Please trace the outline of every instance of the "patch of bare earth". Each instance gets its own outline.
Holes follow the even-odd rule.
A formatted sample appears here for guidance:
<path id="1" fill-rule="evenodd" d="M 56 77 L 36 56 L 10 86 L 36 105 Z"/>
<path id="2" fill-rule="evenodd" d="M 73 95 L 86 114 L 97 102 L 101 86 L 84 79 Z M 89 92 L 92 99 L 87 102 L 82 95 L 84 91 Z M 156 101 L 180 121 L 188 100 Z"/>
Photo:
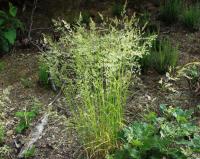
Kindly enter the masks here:
<path id="1" fill-rule="evenodd" d="M 5 55 L 1 60 L 5 62 L 5 66 L 4 70 L 0 74 L 0 85 L 1 89 L 11 87 L 10 95 L 9 96 L 11 103 L 9 103 L 8 110 L 6 113 L 6 143 L 12 150 L 9 158 L 17 158 L 18 153 L 25 143 L 29 140 L 28 137 L 31 132 L 40 120 L 44 113 L 48 111 L 50 112 L 48 123 L 43 132 L 42 137 L 35 144 L 36 150 L 36 154 L 34 158 L 39 159 L 64 159 L 68 158 L 72 159 L 74 153 L 71 147 L 73 146 L 72 139 L 73 135 L 67 130 L 67 123 L 66 125 L 67 117 L 63 114 L 66 114 L 64 105 L 59 102 L 55 102 L 52 110 L 46 106 L 52 101 L 56 94 L 49 89 L 42 87 L 38 82 L 38 53 L 33 52 L 29 50 L 24 50 L 21 52 L 20 50 L 10 55 Z M 20 121 L 14 116 L 17 111 L 22 111 L 30 109 L 34 98 L 38 99 L 42 104 L 41 110 L 38 116 L 27 130 L 22 134 L 16 134 L 15 130 L 16 126 Z M 28 88 L 24 86 L 21 80 L 22 78 L 30 80 L 30 85 Z M 60 111 L 61 107 L 63 109 Z"/>

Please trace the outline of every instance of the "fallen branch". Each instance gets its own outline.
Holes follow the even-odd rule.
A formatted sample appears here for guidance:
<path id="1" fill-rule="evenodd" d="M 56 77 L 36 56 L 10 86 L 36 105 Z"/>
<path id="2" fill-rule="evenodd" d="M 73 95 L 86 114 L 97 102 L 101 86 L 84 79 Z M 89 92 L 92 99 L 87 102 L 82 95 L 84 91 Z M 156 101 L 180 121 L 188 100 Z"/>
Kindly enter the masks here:
<path id="1" fill-rule="evenodd" d="M 30 138 L 29 142 L 26 143 L 24 147 L 23 146 L 18 156 L 18 158 L 23 158 L 25 153 L 32 148 L 35 142 L 42 136 L 42 132 L 43 132 L 45 126 L 47 125 L 48 121 L 48 114 L 45 114 L 41 120 L 41 122 L 40 122 L 36 125 L 35 130 L 29 135 L 30 137 L 28 138 Z"/>
<path id="2" fill-rule="evenodd" d="M 34 143 L 35 143 L 42 137 L 43 131 L 45 128 L 45 127 L 48 123 L 48 118 L 49 114 L 47 113 L 45 113 L 34 129 L 30 134 L 28 138 L 29 138 L 28 142 L 26 143 L 25 144 L 21 149 L 18 155 L 18 157 L 19 159 L 24 158 L 24 154 L 33 147 Z M 48 105 L 48 107 L 52 106 L 54 102 L 58 99 L 62 92 L 62 90 L 61 88 L 59 92 L 55 97 Z"/>

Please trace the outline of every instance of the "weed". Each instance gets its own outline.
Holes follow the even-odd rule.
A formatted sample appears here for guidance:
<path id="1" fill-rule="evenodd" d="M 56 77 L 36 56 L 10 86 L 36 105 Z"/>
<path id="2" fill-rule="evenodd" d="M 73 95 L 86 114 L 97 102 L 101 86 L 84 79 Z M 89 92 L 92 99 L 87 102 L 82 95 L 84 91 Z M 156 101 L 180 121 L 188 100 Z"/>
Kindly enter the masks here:
<path id="1" fill-rule="evenodd" d="M 130 158 L 134 159 L 161 158 L 165 158 L 184 159 L 189 158 L 196 159 L 200 145 L 199 139 L 200 139 L 199 133 L 200 131 L 199 127 L 192 122 L 192 111 L 188 110 L 183 110 L 179 108 L 175 108 L 171 107 L 167 108 L 166 105 L 161 105 L 162 116 L 158 117 L 154 111 L 144 116 L 144 121 L 136 121 L 128 127 L 126 128 L 120 133 L 119 138 L 123 144 L 121 149 L 116 150 L 115 154 L 110 156 L 110 159 L 121 159 Z"/>
<path id="2" fill-rule="evenodd" d="M 133 17 L 129 18 L 126 16 L 120 20 L 116 18 L 107 20 L 102 17 L 103 23 L 97 26 L 91 19 L 89 29 L 79 24 L 72 30 L 69 24 L 65 23 L 66 28 L 62 35 L 63 35 L 57 43 L 47 39 L 52 46 L 50 50 L 43 57 L 43 59 L 50 68 L 50 73 L 55 82 L 61 85 L 62 81 L 66 81 L 66 87 L 63 89 L 72 114 L 72 121 L 77 132 L 80 143 L 89 156 L 92 157 L 100 156 L 105 157 L 105 154 L 117 146 L 117 139 L 118 131 L 123 127 L 124 117 L 124 110 L 126 102 L 128 87 L 132 76 L 136 77 L 139 70 L 138 58 L 146 54 L 149 46 L 154 37 L 143 38 L 139 29 L 135 27 L 137 24 L 138 20 Z M 66 40 L 69 45 L 66 46 Z M 141 46 L 141 41 L 143 42 Z"/>
<path id="3" fill-rule="evenodd" d="M 36 152 L 36 150 L 35 146 L 33 146 L 29 149 L 25 151 L 27 152 L 24 152 L 24 158 L 27 159 L 35 156 Z"/>
<path id="4" fill-rule="evenodd" d="M 39 109 L 41 105 L 38 101 L 34 101 L 32 107 L 30 111 L 22 111 L 16 112 L 15 116 L 20 119 L 18 126 L 17 124 L 16 131 L 17 133 L 21 133 L 25 131 L 28 127 L 29 128 L 30 125 L 33 120 L 34 119 L 35 119 L 39 112 Z"/>
<path id="5" fill-rule="evenodd" d="M 191 30 L 198 30 L 200 27 L 200 6 L 199 4 L 195 4 L 197 5 L 190 6 L 185 9 L 184 9 L 183 13 L 181 17 L 181 20 L 185 26 Z"/>
<path id="6" fill-rule="evenodd" d="M 160 11 L 160 18 L 164 21 L 169 24 L 171 24 L 177 21 L 181 12 L 183 6 L 182 1 L 183 0 L 165 0 L 164 4 L 161 4 Z"/>

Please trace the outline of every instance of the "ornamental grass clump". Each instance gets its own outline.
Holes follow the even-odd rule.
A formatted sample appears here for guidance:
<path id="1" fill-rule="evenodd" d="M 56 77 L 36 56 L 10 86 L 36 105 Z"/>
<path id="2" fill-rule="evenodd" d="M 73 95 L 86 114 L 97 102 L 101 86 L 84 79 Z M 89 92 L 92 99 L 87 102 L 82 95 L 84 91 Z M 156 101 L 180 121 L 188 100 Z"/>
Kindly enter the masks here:
<path id="1" fill-rule="evenodd" d="M 45 40 L 50 44 L 50 49 L 42 58 L 49 68 L 49 72 L 52 78 L 58 86 L 62 87 L 65 82 L 64 93 L 71 111 L 73 124 L 78 136 L 79 141 L 89 158 L 104 157 L 109 151 L 118 146 L 117 141 L 118 132 L 123 127 L 124 119 L 124 110 L 128 93 L 128 88 L 132 76 L 133 82 L 140 69 L 138 61 L 144 54 L 148 53 L 148 49 L 154 37 L 149 37 L 144 39 L 140 30 L 137 26 L 138 20 L 133 17 L 131 18 L 124 16 L 123 20 L 113 19 L 106 19 L 102 18 L 103 23 L 97 26 L 94 21 L 90 21 L 89 27 L 86 27 L 80 23 L 72 27 L 64 21 L 54 23 L 57 27 L 57 31 L 61 32 L 61 36 L 59 41 L 53 42 L 48 36 Z"/>
<path id="2" fill-rule="evenodd" d="M 174 69 L 177 65 L 178 60 L 179 56 L 178 46 L 172 46 L 172 44 L 168 38 L 165 38 L 159 41 L 158 40 L 153 42 L 153 45 L 151 53 L 150 60 L 154 69 L 159 73 L 161 74 L 165 74 L 170 69 Z"/>

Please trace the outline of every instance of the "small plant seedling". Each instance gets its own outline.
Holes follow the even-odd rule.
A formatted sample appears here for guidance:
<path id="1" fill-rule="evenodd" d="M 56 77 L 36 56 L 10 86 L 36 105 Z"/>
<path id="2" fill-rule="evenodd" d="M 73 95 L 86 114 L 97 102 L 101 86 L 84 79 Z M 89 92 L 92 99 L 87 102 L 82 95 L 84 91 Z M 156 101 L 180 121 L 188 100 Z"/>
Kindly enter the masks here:
<path id="1" fill-rule="evenodd" d="M 36 152 L 36 150 L 35 146 L 32 146 L 30 149 L 26 150 L 24 154 L 24 158 L 27 159 L 35 156 Z"/>
<path id="2" fill-rule="evenodd" d="M 17 133 L 21 133 L 25 131 L 27 129 L 28 129 L 31 123 L 36 117 L 38 115 L 41 104 L 39 101 L 35 100 L 34 99 L 32 107 L 30 111 L 22 111 L 16 112 L 16 115 L 15 116 L 19 118 L 19 121 L 20 119 L 18 126 L 17 124 L 16 131 Z"/>
<path id="3" fill-rule="evenodd" d="M 20 120 L 19 124 L 17 125 L 16 130 L 17 133 L 21 133 L 28 128 L 29 128 L 30 124 L 32 121 L 36 116 L 35 112 L 31 112 L 33 111 L 29 112 L 16 112 L 16 118 L 17 116 Z"/>

